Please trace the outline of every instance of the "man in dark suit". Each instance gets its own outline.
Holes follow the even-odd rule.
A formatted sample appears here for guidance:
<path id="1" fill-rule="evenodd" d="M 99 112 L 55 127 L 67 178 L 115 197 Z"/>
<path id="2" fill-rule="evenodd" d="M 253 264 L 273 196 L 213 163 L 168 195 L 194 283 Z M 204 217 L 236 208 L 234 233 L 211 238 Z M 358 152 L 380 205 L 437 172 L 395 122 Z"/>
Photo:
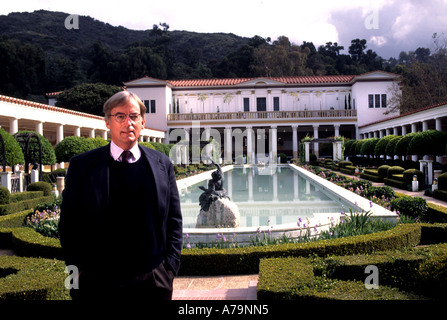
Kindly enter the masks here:
<path id="1" fill-rule="evenodd" d="M 78 289 L 74 285 L 70 292 L 73 299 L 171 299 L 173 280 L 179 269 L 182 244 L 182 217 L 179 200 L 179 196 L 172 164 L 169 158 L 161 153 L 138 144 L 139 135 L 145 124 L 145 106 L 135 94 L 123 90 L 111 97 L 104 105 L 106 127 L 110 129 L 112 140 L 110 144 L 73 157 L 68 168 L 61 210 L 59 229 L 61 242 L 66 264 L 76 266 L 80 275 L 75 279 Z"/>

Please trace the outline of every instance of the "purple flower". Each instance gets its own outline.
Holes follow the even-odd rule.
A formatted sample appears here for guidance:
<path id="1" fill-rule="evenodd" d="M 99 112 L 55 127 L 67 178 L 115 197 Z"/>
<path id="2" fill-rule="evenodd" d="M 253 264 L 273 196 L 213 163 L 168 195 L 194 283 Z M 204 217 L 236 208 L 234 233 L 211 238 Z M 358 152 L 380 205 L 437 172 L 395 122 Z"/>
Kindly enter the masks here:
<path id="1" fill-rule="evenodd" d="M 192 248 L 191 247 L 190 243 L 187 243 L 186 248 L 188 249 Z"/>

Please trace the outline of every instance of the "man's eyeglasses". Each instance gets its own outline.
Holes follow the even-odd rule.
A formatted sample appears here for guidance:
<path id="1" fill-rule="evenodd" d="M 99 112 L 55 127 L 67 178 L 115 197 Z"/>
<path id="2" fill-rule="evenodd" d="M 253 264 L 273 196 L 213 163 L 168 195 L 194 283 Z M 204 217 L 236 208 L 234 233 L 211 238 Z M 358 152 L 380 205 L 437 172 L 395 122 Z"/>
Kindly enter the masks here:
<path id="1" fill-rule="evenodd" d="M 141 116 L 139 113 L 123 114 L 125 113 L 118 113 L 109 116 L 115 117 L 115 120 L 120 123 L 123 123 L 127 118 L 128 117 L 132 122 L 136 122 L 140 120 Z"/>

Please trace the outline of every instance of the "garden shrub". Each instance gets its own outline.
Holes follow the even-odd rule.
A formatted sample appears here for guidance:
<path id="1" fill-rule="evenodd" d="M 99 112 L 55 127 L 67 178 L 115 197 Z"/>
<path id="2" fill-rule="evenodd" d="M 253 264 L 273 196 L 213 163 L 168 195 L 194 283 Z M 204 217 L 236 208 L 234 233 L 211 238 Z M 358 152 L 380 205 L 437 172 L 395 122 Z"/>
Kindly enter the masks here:
<path id="1" fill-rule="evenodd" d="M 0 187 L 0 205 L 10 204 L 10 192 L 8 188 L 1 186 Z"/>
<path id="2" fill-rule="evenodd" d="M 32 214 L 34 210 L 30 209 L 32 210 L 27 210 L 18 212 L 3 216 L 0 216 L 0 229 L 3 228 L 15 228 L 22 227 L 26 218 L 29 214 Z"/>
<path id="3" fill-rule="evenodd" d="M 446 190 L 447 192 L 447 172 L 442 174 L 438 177 L 438 189 L 441 190 Z"/>
<path id="4" fill-rule="evenodd" d="M 393 135 L 388 135 L 380 139 L 375 146 L 374 153 L 377 156 L 386 155 L 386 148 L 389 142 L 397 136 Z"/>
<path id="5" fill-rule="evenodd" d="M 363 140 L 359 140 L 351 147 L 355 147 L 354 155 L 360 155 L 361 153 L 361 149 L 363 145 L 366 141 L 366 139 L 361 139 Z"/>
<path id="6" fill-rule="evenodd" d="M 391 166 L 393 167 L 389 167 L 387 171 L 387 178 L 391 179 L 393 178 L 392 176 L 396 174 L 404 174 L 402 173 L 406 170 L 402 167 L 398 166 Z"/>
<path id="7" fill-rule="evenodd" d="M 64 262 L 53 259 L 41 259 L 13 256 L 0 256 L 0 300 L 70 300 L 69 292 L 64 285 L 64 281 L 67 276 L 64 272 L 65 268 Z"/>
<path id="8" fill-rule="evenodd" d="M 395 196 L 394 190 L 391 187 L 387 186 L 369 186 L 362 195 L 363 196 L 367 198 L 377 197 L 378 198 L 382 198 L 393 199 Z"/>
<path id="9" fill-rule="evenodd" d="M 424 184 L 424 175 L 420 170 L 414 169 L 408 169 L 403 172 L 403 178 L 405 183 L 407 184 L 411 184 L 413 180 L 413 176 L 416 175 L 419 183 L 419 186 L 423 186 L 421 185 Z"/>
<path id="10" fill-rule="evenodd" d="M 156 150 L 155 149 L 154 145 L 150 142 L 139 142 L 139 144 L 148 148 L 152 149 Z"/>
<path id="11" fill-rule="evenodd" d="M 395 154 L 395 148 L 397 144 L 402 138 L 402 136 L 395 136 L 394 138 L 390 140 L 386 146 L 385 150 L 385 154 L 389 156 L 394 156 Z"/>
<path id="12" fill-rule="evenodd" d="M 384 178 L 387 177 L 388 168 L 389 170 L 390 166 L 388 165 L 383 165 L 379 167 L 378 168 L 378 172 L 379 176 Z"/>
<path id="13" fill-rule="evenodd" d="M 418 134 L 417 132 L 411 132 L 413 133 L 409 133 L 402 137 L 396 144 L 394 151 L 395 155 L 403 156 L 410 155 L 410 153 L 408 153 L 408 146 L 409 142 L 413 139 L 414 136 Z"/>
<path id="14" fill-rule="evenodd" d="M 343 257 L 338 261 L 324 265 L 317 259 L 289 258 L 274 258 L 261 260 L 257 294 L 259 300 L 319 300 L 323 299 L 338 300 L 397 300 L 418 299 L 425 298 L 418 295 L 402 291 L 398 289 L 383 284 L 381 278 L 379 288 L 374 290 L 367 290 L 364 283 L 365 277 L 365 265 L 361 265 L 356 268 L 357 274 L 361 272 L 360 279 L 354 279 L 353 274 L 347 273 L 347 279 L 338 279 L 333 271 L 338 271 L 343 266 Z M 333 260 L 339 258 L 334 256 Z M 377 263 L 374 260 L 371 264 Z"/>
<path id="15" fill-rule="evenodd" d="M 430 259 L 425 260 L 420 266 L 417 272 L 417 285 L 419 290 L 424 294 L 437 299 L 442 299 L 447 297 L 447 250 L 446 250 L 444 255 L 440 256 L 436 256 Z"/>
<path id="16" fill-rule="evenodd" d="M 395 199 L 390 202 L 391 211 L 397 211 L 401 214 L 410 217 L 421 220 L 425 218 L 426 213 L 428 209 L 427 203 L 425 199 L 418 197 L 403 196 L 405 197 L 400 197 Z"/>
<path id="17" fill-rule="evenodd" d="M 96 148 L 95 142 L 84 137 L 71 136 L 66 137 L 55 146 L 55 151 L 57 162 L 69 162 L 72 157 L 74 156 Z"/>
<path id="18" fill-rule="evenodd" d="M 345 148 L 344 155 L 347 156 L 352 156 L 355 155 L 351 153 L 351 148 L 353 143 L 354 144 L 356 140 L 352 139 L 350 140 L 348 140 L 344 142 L 344 150 Z"/>
<path id="19" fill-rule="evenodd" d="M 25 159 L 21 148 L 19 144 L 12 135 L 8 132 L 7 132 L 2 128 L 0 128 L 0 134 L 2 137 L 5 145 L 5 149 L 6 165 L 11 167 L 17 164 L 23 164 L 25 163 Z M 0 153 L 0 160 L 4 160 L 1 158 L 3 157 L 2 153 Z"/>
<path id="20" fill-rule="evenodd" d="M 283 153 L 279 153 L 278 156 L 280 159 L 280 163 L 283 164 L 287 163 L 287 155 Z"/>
<path id="21" fill-rule="evenodd" d="M 435 156 L 444 154 L 447 140 L 447 133 L 445 132 L 434 130 L 426 130 L 415 135 L 411 140 L 408 145 L 408 151 L 410 154 L 419 155 L 417 156 L 430 155 Z"/>
<path id="22" fill-rule="evenodd" d="M 373 156 L 374 154 L 375 147 L 380 140 L 380 138 L 369 138 L 365 140 L 365 141 L 362 145 L 360 150 L 360 154 L 364 155 Z"/>
<path id="23" fill-rule="evenodd" d="M 56 157 L 54 149 L 52 145 L 47 138 L 40 134 L 34 131 L 22 130 L 23 131 L 18 131 L 14 136 L 18 134 L 36 134 L 39 139 L 41 145 L 42 155 L 42 164 L 45 165 L 54 165 L 56 162 Z M 38 152 L 32 152 L 31 155 L 30 163 L 34 164 L 35 163 L 39 163 L 39 161 Z"/>
<path id="24" fill-rule="evenodd" d="M 421 226 L 417 224 L 401 224 L 390 230 L 364 235 L 353 236 L 349 237 L 316 241 L 303 243 L 292 243 L 255 247 L 247 247 L 224 249 L 188 249 L 182 251 L 182 265 L 180 269 L 180 274 L 185 275 L 213 275 L 236 274 L 244 274 L 257 273 L 259 270 L 259 262 L 261 258 L 281 257 L 285 256 L 306 257 L 313 255 L 320 256 L 334 255 L 367 254 L 379 250 L 388 250 L 401 248 L 407 246 L 414 246 L 420 243 L 421 235 Z"/>
<path id="25" fill-rule="evenodd" d="M 43 195 L 46 196 L 51 196 L 52 194 L 52 187 L 50 183 L 42 181 L 37 181 L 39 182 L 35 182 L 28 185 L 27 190 L 28 191 L 43 191 Z"/>
<path id="26" fill-rule="evenodd" d="M 347 166 L 351 166 L 354 164 L 350 161 L 349 161 L 343 160 L 345 161 L 341 161 L 338 163 L 340 168 L 343 168 Z"/>
<path id="27" fill-rule="evenodd" d="M 433 195 L 433 197 L 440 200 L 447 201 L 447 190 L 443 190 L 437 189 L 439 190 L 434 190 Z"/>

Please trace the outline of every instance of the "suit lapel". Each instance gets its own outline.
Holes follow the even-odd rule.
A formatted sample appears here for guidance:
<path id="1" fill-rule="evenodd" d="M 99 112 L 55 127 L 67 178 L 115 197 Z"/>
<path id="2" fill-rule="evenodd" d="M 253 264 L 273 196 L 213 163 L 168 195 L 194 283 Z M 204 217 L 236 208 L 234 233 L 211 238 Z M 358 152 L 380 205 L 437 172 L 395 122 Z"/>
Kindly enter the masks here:
<path id="1" fill-rule="evenodd" d="M 156 191 L 156 196 L 159 201 L 158 202 L 160 212 L 164 212 L 165 205 L 166 207 L 165 199 L 161 198 L 160 199 L 161 195 L 168 195 L 168 191 L 167 180 L 168 180 L 167 173 L 167 169 L 164 164 L 154 151 L 140 146 L 140 150 L 142 151 L 142 156 L 144 156 L 148 163 L 154 179 L 154 183 Z"/>
<path id="2" fill-rule="evenodd" d="M 107 208 L 109 199 L 109 164 L 110 144 L 98 149 L 98 154 L 94 161 L 90 167 L 90 180 L 93 187 L 93 191 L 96 199 L 98 208 Z"/>

